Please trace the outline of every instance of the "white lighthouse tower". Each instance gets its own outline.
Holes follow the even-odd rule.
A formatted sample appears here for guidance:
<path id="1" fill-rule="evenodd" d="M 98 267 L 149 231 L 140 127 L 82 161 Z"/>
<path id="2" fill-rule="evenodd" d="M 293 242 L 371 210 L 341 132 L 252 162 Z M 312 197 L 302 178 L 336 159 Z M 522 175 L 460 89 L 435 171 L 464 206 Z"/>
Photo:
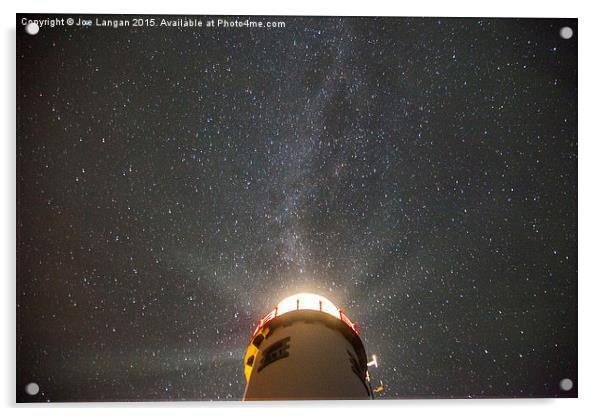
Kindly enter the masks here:
<path id="1" fill-rule="evenodd" d="M 372 399 L 372 392 L 367 371 L 367 360 L 365 351 L 356 326 L 345 314 L 330 301 L 322 296 L 306 293 L 301 293 L 289 297 L 280 302 L 270 313 L 260 320 L 252 336 L 244 358 L 244 370 L 247 383 L 243 400 L 289 400 L 312 399 Z"/>

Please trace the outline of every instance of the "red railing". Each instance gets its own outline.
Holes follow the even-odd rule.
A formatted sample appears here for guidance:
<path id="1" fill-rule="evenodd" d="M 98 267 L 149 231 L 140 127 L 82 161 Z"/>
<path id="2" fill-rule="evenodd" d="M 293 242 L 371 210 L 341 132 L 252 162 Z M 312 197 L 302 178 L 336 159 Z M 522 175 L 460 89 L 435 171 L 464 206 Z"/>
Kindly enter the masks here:
<path id="1" fill-rule="evenodd" d="M 251 337 L 252 340 L 262 327 L 277 316 L 278 307 L 276 307 L 262 318 L 258 323 Z M 359 335 L 358 329 L 356 324 L 351 321 L 342 311 L 339 307 L 339 316 L 342 321 L 351 328 L 352 328 L 355 333 Z M 322 305 L 320 301 L 320 311 Z"/>

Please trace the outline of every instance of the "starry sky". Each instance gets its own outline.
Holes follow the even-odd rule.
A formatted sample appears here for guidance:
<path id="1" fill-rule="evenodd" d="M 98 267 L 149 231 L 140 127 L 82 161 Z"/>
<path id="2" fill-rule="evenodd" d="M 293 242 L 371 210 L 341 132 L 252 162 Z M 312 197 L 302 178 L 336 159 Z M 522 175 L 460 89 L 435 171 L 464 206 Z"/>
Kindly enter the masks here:
<path id="1" fill-rule="evenodd" d="M 285 22 L 285 28 L 159 28 L 43 27 L 35 37 L 26 34 L 17 15 L 17 335 L 17 401 L 240 400 L 245 386 L 242 357 L 256 322 L 286 296 L 305 290 L 327 296 L 357 323 L 368 354 L 377 354 L 380 366 L 370 374 L 386 388 L 380 399 L 450 397 L 576 397 L 577 386 L 577 19 L 505 19 L 254 17 Z M 28 397 L 23 387 L 33 381 L 41 387 L 38 395 Z M 564 25 L 574 28 L 571 40 L 558 36 Z M 565 377 L 574 381 L 569 393 L 558 386 Z"/>

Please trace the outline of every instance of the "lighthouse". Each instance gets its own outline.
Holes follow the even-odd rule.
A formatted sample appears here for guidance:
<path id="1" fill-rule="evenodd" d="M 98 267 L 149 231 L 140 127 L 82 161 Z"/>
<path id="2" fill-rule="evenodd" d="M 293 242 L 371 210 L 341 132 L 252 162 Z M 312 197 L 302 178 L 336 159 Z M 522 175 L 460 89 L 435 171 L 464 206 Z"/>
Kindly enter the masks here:
<path id="1" fill-rule="evenodd" d="M 285 298 L 271 311 L 259 321 L 252 335 L 244 357 L 244 373 L 247 382 L 243 400 L 372 399 L 372 391 L 367 370 L 367 359 L 365 350 L 356 325 L 344 314 L 342 310 L 324 297 L 309 293 L 301 293 Z"/>

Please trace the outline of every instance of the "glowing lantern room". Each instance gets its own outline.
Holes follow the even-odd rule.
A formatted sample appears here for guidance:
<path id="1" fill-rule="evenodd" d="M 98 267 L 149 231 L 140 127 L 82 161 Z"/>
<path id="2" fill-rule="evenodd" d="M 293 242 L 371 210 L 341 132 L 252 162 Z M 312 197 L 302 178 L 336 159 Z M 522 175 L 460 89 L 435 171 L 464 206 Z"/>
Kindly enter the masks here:
<path id="1" fill-rule="evenodd" d="M 328 314 L 343 321 L 357 333 L 357 325 L 350 320 L 342 311 L 342 309 L 334 305 L 331 301 L 324 297 L 316 294 L 308 293 L 298 293 L 284 299 L 269 313 L 260 320 L 252 336 L 252 339 L 263 326 L 276 317 L 292 311 L 301 310 L 311 310 L 320 311 Z"/>

